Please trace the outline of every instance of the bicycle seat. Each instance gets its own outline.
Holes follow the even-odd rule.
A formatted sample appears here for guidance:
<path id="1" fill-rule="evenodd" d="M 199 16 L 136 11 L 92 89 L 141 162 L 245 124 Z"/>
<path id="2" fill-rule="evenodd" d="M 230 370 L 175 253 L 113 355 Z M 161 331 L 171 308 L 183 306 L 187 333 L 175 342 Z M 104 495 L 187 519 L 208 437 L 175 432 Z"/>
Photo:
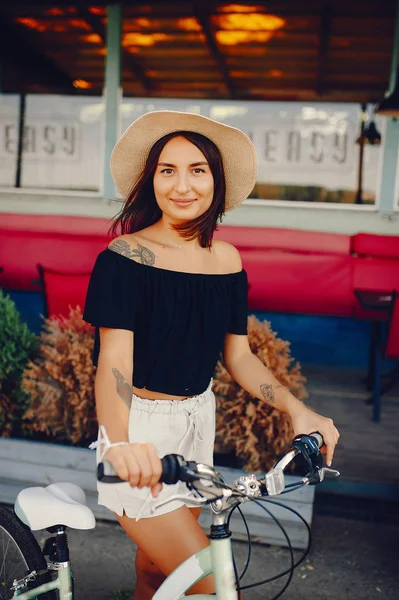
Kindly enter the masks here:
<path id="1" fill-rule="evenodd" d="M 85 530 L 95 528 L 95 518 L 93 513 L 87 505 L 84 491 L 77 485 L 70 483 L 54 483 L 44 487 L 32 487 L 22 490 L 18 495 L 14 506 L 14 510 L 19 519 L 33 531 L 45 529 L 57 525 L 63 525 L 74 529 Z"/>

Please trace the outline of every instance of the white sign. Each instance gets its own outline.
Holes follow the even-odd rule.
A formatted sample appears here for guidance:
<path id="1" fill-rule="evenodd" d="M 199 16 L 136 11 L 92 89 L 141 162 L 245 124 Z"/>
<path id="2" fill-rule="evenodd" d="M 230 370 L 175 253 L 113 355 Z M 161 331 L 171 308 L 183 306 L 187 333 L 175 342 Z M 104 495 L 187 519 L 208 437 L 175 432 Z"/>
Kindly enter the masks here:
<path id="1" fill-rule="evenodd" d="M 351 169 L 353 165 L 353 152 L 349 152 L 353 139 L 351 128 L 345 124 L 339 129 L 333 130 L 328 126 L 324 127 L 315 125 L 310 127 L 306 126 L 299 127 L 294 123 L 290 124 L 286 123 L 282 124 L 276 123 L 261 131 L 247 132 L 257 147 L 259 163 L 263 162 L 270 165 L 275 169 L 285 170 L 290 169 L 325 169 L 331 171 L 339 172 L 345 169 Z"/>
<path id="2" fill-rule="evenodd" d="M 69 122 L 62 119 L 57 120 L 51 119 L 41 119 L 29 120 L 25 123 L 23 141 L 23 161 L 29 162 L 33 160 L 43 163 L 52 162 L 68 162 L 77 160 L 79 157 L 79 124 L 75 122 Z M 11 122 L 3 121 L 0 125 L 0 158 L 6 159 L 9 158 L 13 159 L 17 156 L 18 140 L 18 132 L 17 125 Z"/>

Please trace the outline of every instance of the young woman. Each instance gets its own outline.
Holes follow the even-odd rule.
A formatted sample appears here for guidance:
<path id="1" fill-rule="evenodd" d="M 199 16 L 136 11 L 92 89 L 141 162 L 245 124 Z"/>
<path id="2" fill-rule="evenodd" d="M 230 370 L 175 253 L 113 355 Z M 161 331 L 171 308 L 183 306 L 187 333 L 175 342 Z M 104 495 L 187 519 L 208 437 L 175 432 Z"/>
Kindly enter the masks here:
<path id="1" fill-rule="evenodd" d="M 253 144 L 243 132 L 195 114 L 159 111 L 143 115 L 131 125 L 116 145 L 111 160 L 111 170 L 116 184 L 126 202 L 113 227 L 123 231 L 98 257 L 90 281 L 84 318 L 96 327 L 94 361 L 97 366 L 95 390 L 97 412 L 100 429 L 97 455 L 111 462 L 125 483 L 114 485 L 99 484 L 99 502 L 116 513 L 119 523 L 137 545 L 136 563 L 137 583 L 133 600 L 149 600 L 165 577 L 186 558 L 208 545 L 208 539 L 197 522 L 200 510 L 183 501 L 173 500 L 152 513 L 151 508 L 157 502 L 186 491 L 184 486 L 162 486 L 158 483 L 161 472 L 160 457 L 167 453 L 178 453 L 187 458 L 212 465 L 215 424 L 215 402 L 211 387 L 212 375 L 221 350 L 228 371 L 239 384 L 253 395 L 290 415 L 295 434 L 318 431 L 323 435 L 327 448 L 327 463 L 331 462 L 339 434 L 332 421 L 311 411 L 295 398 L 251 352 L 247 337 L 247 278 L 237 250 L 228 243 L 213 240 L 213 233 L 222 215 L 239 204 L 249 195 L 256 181 L 256 154 Z M 193 586 L 191 593 L 214 593 L 213 577 L 209 577 Z"/>

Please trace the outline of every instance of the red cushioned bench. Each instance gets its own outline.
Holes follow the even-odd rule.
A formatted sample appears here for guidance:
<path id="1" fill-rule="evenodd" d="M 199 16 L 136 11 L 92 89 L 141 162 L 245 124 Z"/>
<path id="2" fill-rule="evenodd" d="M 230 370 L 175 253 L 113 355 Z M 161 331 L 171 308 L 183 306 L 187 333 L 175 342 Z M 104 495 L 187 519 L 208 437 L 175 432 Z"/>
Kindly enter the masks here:
<path id="1" fill-rule="evenodd" d="M 349 235 L 278 228 L 263 228 L 220 226 L 214 237 L 233 243 L 240 252 L 249 280 L 249 305 L 252 310 L 272 311 L 367 318 L 371 316 L 359 308 L 354 295 L 354 288 L 393 290 L 399 288 L 399 236 L 384 236 L 368 234 Z M 39 290 L 38 264 L 50 271 L 73 276 L 88 276 L 98 253 L 107 246 L 111 238 L 108 232 L 111 222 L 103 218 L 56 215 L 24 215 L 4 212 L 0 217 L 0 267 L 4 268 L 0 275 L 0 287 L 14 290 Z M 64 307 L 75 304 L 74 290 L 82 297 L 81 285 L 67 287 L 65 279 L 59 279 L 60 290 L 65 298 Z"/>
<path id="2" fill-rule="evenodd" d="M 352 241 L 353 279 L 353 289 L 357 289 L 385 291 L 399 290 L 399 236 L 385 236 L 372 234 L 360 233 L 353 236 Z M 377 320 L 381 319 L 381 314 L 375 311 L 366 311 L 358 304 L 356 304 L 354 317 Z"/>

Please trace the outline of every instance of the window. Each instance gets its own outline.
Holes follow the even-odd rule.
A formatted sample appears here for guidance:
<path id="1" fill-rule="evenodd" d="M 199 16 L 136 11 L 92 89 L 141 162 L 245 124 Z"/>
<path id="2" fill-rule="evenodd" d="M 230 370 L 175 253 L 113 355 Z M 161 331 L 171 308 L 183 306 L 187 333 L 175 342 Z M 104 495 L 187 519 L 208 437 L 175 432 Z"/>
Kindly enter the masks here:
<path id="1" fill-rule="evenodd" d="M 362 188 L 359 196 L 358 181 L 360 152 L 359 139 L 362 112 L 360 104 L 348 103 L 255 102 L 213 100 L 200 100 L 125 98 L 121 104 L 121 116 L 122 132 L 136 118 L 147 111 L 165 109 L 195 112 L 244 130 L 252 139 L 257 149 L 259 165 L 257 183 L 250 198 L 259 202 L 284 201 L 313 203 L 354 204 L 357 196 L 366 205 L 374 205 L 384 137 L 381 146 L 364 145 Z M 28 95 L 26 99 L 25 122 L 20 187 L 97 192 L 100 187 L 104 130 L 104 106 L 101 98 L 91 96 Z M 0 185 L 13 187 L 16 181 L 19 120 L 19 96 L 3 95 L 0 99 Z M 376 128 L 383 133 L 383 118 L 375 117 Z"/>

